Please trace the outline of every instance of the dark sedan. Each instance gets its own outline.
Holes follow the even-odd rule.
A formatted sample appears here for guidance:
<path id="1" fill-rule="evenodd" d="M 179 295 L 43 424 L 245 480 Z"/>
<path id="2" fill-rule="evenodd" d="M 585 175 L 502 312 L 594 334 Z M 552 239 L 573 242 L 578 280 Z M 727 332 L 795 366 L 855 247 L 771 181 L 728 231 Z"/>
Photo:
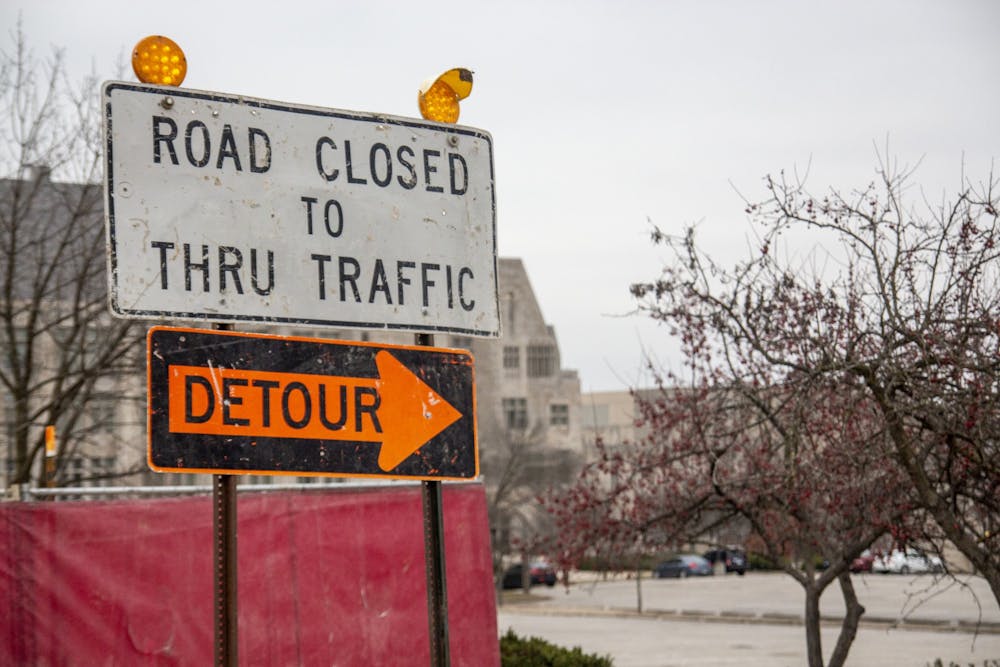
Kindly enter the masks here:
<path id="1" fill-rule="evenodd" d="M 743 576 L 748 568 L 748 562 L 746 554 L 743 550 L 731 549 L 716 549 L 705 553 L 704 556 L 713 565 L 718 562 L 724 563 L 726 573 L 735 572 L 740 575 Z"/>
<path id="2" fill-rule="evenodd" d="M 691 576 L 710 576 L 714 574 L 711 563 L 703 557 L 695 555 L 682 555 L 666 560 L 655 567 L 654 572 L 655 578 L 685 578 Z"/>
<path id="3" fill-rule="evenodd" d="M 537 561 L 530 564 L 530 585 L 536 585 L 543 584 L 551 587 L 555 585 L 557 579 L 555 569 L 547 563 L 541 561 Z M 521 588 L 523 584 L 523 564 L 515 564 L 505 571 L 502 582 L 503 589 L 512 589 Z"/>

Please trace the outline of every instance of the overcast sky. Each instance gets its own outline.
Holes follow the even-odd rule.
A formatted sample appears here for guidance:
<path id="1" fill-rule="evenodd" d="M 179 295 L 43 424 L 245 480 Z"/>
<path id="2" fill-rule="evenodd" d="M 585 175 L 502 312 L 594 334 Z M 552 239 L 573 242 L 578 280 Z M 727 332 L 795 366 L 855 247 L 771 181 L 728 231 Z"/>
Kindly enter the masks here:
<path id="1" fill-rule="evenodd" d="M 579 370 L 583 391 L 620 390 L 649 381 L 641 366 L 644 353 L 667 365 L 677 360 L 666 331 L 631 313 L 630 283 L 657 277 L 662 257 L 648 242 L 649 220 L 668 231 L 698 222 L 703 245 L 720 256 L 736 258 L 747 250 L 750 232 L 740 196 L 761 197 L 763 175 L 810 166 L 809 186 L 815 191 L 866 185 L 875 173 L 877 148 L 906 165 L 921 164 L 914 178 L 933 199 L 958 185 L 961 168 L 973 179 L 984 179 L 1000 155 L 1000 2 L 992 0 L 681 1 L 448 2 L 322 1 L 169 2 L 49 0 L 6 0 L 0 7 L 0 23 L 12 31 L 20 13 L 30 45 L 42 56 L 54 45 L 64 49 L 77 76 L 92 69 L 111 79 L 140 37 L 167 34 L 186 51 L 189 68 L 186 87 L 341 109 L 417 117 L 416 89 L 424 78 L 457 65 L 475 70 L 474 93 L 463 103 L 460 123 L 490 131 L 494 144 L 500 256 L 523 258 L 546 320 L 556 328 L 564 368 Z"/>

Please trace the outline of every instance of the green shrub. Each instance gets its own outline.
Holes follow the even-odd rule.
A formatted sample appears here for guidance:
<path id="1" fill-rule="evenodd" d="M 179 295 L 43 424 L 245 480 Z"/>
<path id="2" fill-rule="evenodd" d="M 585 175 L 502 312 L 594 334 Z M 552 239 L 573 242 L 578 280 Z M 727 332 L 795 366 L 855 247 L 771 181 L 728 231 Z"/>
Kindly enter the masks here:
<path id="1" fill-rule="evenodd" d="M 636 568 L 636 556 L 627 554 L 611 558 L 600 556 L 588 556 L 583 558 L 576 564 L 576 568 L 582 571 L 617 573 L 623 573 L 634 572 Z M 647 554 L 642 556 L 638 565 L 641 570 L 645 571 L 652 570 L 657 564 L 666 559 L 666 556 L 655 554 Z"/>
<path id="2" fill-rule="evenodd" d="M 750 569 L 755 570 L 776 570 L 781 568 L 778 565 L 768 557 L 762 554 L 751 552 L 748 555 L 748 564 Z"/>
<path id="3" fill-rule="evenodd" d="M 586 654 L 578 647 L 567 649 L 550 643 L 538 637 L 520 638 L 509 628 L 507 633 L 500 638 L 501 667 L 613 667 L 612 659 L 608 656 L 599 656 L 592 654 Z"/>
<path id="4" fill-rule="evenodd" d="M 613 561 L 604 557 L 589 556 L 581 559 L 577 565 L 577 569 L 584 571 L 607 572 L 616 571 L 621 568 L 617 564 L 618 561 Z"/>

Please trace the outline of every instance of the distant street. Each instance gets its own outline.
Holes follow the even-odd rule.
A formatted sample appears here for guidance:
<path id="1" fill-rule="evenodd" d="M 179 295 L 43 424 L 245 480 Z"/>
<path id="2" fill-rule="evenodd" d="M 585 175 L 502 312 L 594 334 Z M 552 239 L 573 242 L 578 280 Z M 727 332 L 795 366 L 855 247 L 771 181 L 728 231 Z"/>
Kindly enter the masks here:
<path id="1" fill-rule="evenodd" d="M 501 633 L 512 627 L 519 635 L 538 636 L 563 646 L 579 646 L 587 651 L 613 656 L 616 667 L 655 667 L 733 665 L 748 667 L 798 667 L 805 664 L 805 636 L 801 622 L 802 594 L 797 584 L 784 574 L 751 572 L 743 578 L 735 575 L 683 580 L 642 580 L 644 614 L 637 615 L 635 580 L 581 583 L 570 587 L 532 588 L 532 602 L 508 601 L 498 612 L 498 628 Z M 1000 609 L 983 580 L 972 577 L 960 584 L 927 576 L 857 575 L 854 585 L 867 611 L 849 657 L 849 665 L 909 666 L 924 667 L 935 659 L 980 665 L 987 659 L 1000 660 Z M 824 650 L 828 655 L 835 643 L 843 608 L 835 585 L 823 596 Z"/>

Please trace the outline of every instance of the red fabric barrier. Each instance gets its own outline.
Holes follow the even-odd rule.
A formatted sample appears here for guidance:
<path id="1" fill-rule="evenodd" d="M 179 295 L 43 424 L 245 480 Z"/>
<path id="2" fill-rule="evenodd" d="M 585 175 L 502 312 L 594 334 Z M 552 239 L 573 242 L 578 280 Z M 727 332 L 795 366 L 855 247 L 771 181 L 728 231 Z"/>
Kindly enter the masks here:
<path id="1" fill-rule="evenodd" d="M 212 498 L 196 498 L 91 502 L 8 503 L 0 506 L 0 664 L 43 666 L 82 665 L 212 665 L 213 658 Z M 238 507 L 239 663 L 243 665 L 429 665 L 429 648 L 420 488 L 391 486 L 360 490 L 240 495 Z M 481 485 L 445 485 L 443 496 L 451 656 L 453 665 L 499 666 L 499 657 L 485 497 Z"/>

